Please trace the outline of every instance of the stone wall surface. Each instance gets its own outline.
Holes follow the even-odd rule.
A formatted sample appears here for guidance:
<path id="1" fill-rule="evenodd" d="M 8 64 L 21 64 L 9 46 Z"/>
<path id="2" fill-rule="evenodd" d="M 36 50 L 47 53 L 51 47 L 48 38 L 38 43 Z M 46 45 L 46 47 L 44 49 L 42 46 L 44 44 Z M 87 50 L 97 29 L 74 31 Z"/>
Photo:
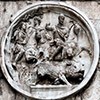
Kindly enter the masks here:
<path id="1" fill-rule="evenodd" d="M 22 0 L 24 1 L 15 1 L 11 0 L 13 1 L 0 1 L 0 41 L 2 37 L 5 33 L 7 29 L 14 14 L 18 13 L 16 12 L 24 8 L 28 5 L 33 4 L 31 3 L 37 2 L 36 0 L 26 1 Z M 66 4 L 75 6 L 76 7 L 80 10 L 85 13 L 92 22 L 93 23 L 98 35 L 98 36 L 100 40 L 100 33 L 99 35 L 100 29 L 100 3 L 96 1 L 85 1 L 87 0 L 82 1 L 78 1 L 74 0 L 76 1 L 62 1 L 67 3 Z M 71 97 L 63 99 L 66 100 L 100 100 L 100 67 L 98 63 L 97 69 L 94 75 L 87 86 L 83 90 L 76 94 Z M 11 87 L 7 82 L 3 75 L 1 71 L 0 72 L 0 100 L 34 100 L 30 98 L 28 98 L 23 96 L 13 89 Z"/>

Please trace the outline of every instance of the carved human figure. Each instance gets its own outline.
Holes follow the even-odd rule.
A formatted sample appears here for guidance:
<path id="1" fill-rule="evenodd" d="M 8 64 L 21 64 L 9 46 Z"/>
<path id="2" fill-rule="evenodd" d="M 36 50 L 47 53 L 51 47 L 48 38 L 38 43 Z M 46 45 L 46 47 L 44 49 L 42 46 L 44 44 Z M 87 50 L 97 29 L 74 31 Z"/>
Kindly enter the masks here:
<path id="1" fill-rule="evenodd" d="M 45 43 L 43 36 L 44 30 L 45 29 L 40 26 L 41 22 L 41 18 L 37 17 L 35 17 L 34 20 L 34 27 L 36 32 L 35 37 L 37 44 L 40 43 Z"/>
<path id="2" fill-rule="evenodd" d="M 13 49 L 13 56 L 12 61 L 13 59 L 13 64 L 15 67 L 17 63 L 20 59 L 21 61 L 21 57 L 22 58 L 25 51 L 23 47 L 24 46 L 22 46 L 18 44 L 17 43 Z"/>
<path id="3" fill-rule="evenodd" d="M 21 58 L 22 58 L 25 52 L 25 50 L 24 50 L 24 45 L 26 45 L 28 41 L 28 33 L 27 33 L 28 32 L 29 24 L 28 22 L 22 22 L 21 25 L 17 28 L 17 30 L 14 32 L 14 35 L 12 36 L 12 40 L 14 41 L 14 47 L 13 47 L 13 58 L 12 59 L 13 60 L 13 65 L 16 66 L 17 62 L 22 59 Z M 13 59 L 14 58 L 14 59 Z"/>
<path id="4" fill-rule="evenodd" d="M 28 49 L 30 47 L 36 48 L 37 45 L 36 34 L 41 21 L 40 20 L 39 18 L 35 17 L 33 20 L 33 25 L 32 22 L 28 29 L 29 38 L 27 44 Z"/>
<path id="5" fill-rule="evenodd" d="M 65 45 L 63 41 L 61 39 L 57 38 L 52 42 L 51 41 L 50 46 L 53 46 L 52 50 L 55 50 L 51 53 L 53 54 L 50 54 L 50 56 L 49 60 L 53 60 L 53 61 L 57 60 L 58 61 L 62 61 L 63 60 L 62 53 L 63 49 Z"/>
<path id="6" fill-rule="evenodd" d="M 53 40 L 57 38 L 59 38 L 63 41 L 67 40 L 65 39 L 68 38 L 68 31 L 67 27 L 64 26 L 65 16 L 62 14 L 61 13 L 58 17 L 58 24 L 54 27 L 50 26 L 50 23 L 46 25 L 46 29 L 50 31 L 52 31 L 53 39 Z"/>
<path id="7" fill-rule="evenodd" d="M 27 29 L 28 27 L 27 28 L 28 23 L 24 22 L 23 21 L 21 25 L 19 29 L 18 27 L 16 31 L 15 30 L 13 37 L 12 35 L 12 40 L 14 40 L 14 42 L 19 44 L 24 45 L 27 43 L 28 39 Z"/>
<path id="8" fill-rule="evenodd" d="M 42 78 L 45 85 L 48 79 L 50 81 L 49 84 L 57 85 L 60 84 L 66 84 L 70 86 L 72 86 L 71 85 L 67 79 L 72 78 L 76 80 L 82 80 L 84 74 L 84 70 L 79 69 L 79 71 L 77 68 L 72 62 L 78 59 L 74 59 L 74 57 L 78 55 L 84 50 L 88 52 L 89 53 L 90 51 L 84 47 L 79 47 L 78 42 L 78 38 L 76 42 L 75 39 L 72 39 L 73 37 L 69 39 L 70 35 L 70 31 L 67 28 L 65 25 L 65 16 L 62 14 L 61 13 L 58 17 L 58 22 L 54 27 L 49 23 L 41 25 L 42 19 L 39 15 L 32 18 L 30 22 L 29 23 L 29 19 L 27 22 L 21 22 L 21 26 L 17 27 L 14 33 L 14 36 L 12 36 L 12 40 L 16 42 L 11 42 L 14 44 L 13 55 L 12 61 L 14 66 L 18 66 L 23 67 L 21 66 L 23 65 L 25 69 L 22 73 L 23 73 L 21 77 L 27 82 L 28 80 L 29 84 L 33 82 L 34 85 L 39 84 L 38 81 L 42 81 Z M 75 35 L 75 38 L 78 37 L 81 32 L 81 28 L 80 25 L 76 24 L 74 24 L 71 32 Z M 24 72 L 26 70 L 27 75 L 23 74 L 26 72 Z M 40 27 L 43 26 L 44 25 L 44 27 Z M 20 63 L 18 62 L 19 60 L 20 62 Z M 54 79 L 53 80 L 53 81 L 50 80 Z"/>
<path id="9" fill-rule="evenodd" d="M 39 44 L 43 44 L 45 42 L 43 38 L 44 29 L 40 26 L 41 22 L 41 18 L 39 16 L 35 16 L 33 19 L 33 26 L 31 25 L 29 29 L 30 31 L 29 30 L 30 34 L 31 32 L 30 37 L 27 44 L 29 45 L 27 46 L 30 46 L 34 48 L 37 48 Z"/>
<path id="10" fill-rule="evenodd" d="M 68 42 L 67 43 L 62 41 L 62 40 L 58 38 L 56 39 L 55 39 L 53 43 L 56 47 L 55 51 L 53 52 L 50 58 L 50 60 L 54 60 L 55 62 L 55 60 L 62 61 L 64 59 L 71 59 L 77 54 L 78 46 L 77 48 L 77 43 L 73 42 L 74 41 Z"/>

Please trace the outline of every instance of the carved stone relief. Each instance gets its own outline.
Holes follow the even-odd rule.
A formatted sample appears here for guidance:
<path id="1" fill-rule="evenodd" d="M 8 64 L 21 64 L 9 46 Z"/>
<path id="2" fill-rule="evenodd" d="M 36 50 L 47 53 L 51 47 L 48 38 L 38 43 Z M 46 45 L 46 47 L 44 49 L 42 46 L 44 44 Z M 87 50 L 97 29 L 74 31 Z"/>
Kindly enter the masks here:
<path id="1" fill-rule="evenodd" d="M 11 86 L 23 94 L 30 97 L 40 99 L 57 99 L 61 98 L 66 97 L 76 92 L 86 85 L 95 70 L 98 59 L 98 45 L 96 34 L 94 33 L 94 29 L 92 29 L 90 23 L 79 13 L 72 7 L 67 6 L 64 3 L 46 2 L 39 4 L 35 4 L 32 6 L 26 9 L 16 17 L 10 26 L 6 35 L 2 43 L 2 52 L 3 56 L 2 61 L 2 69 L 4 74 Z"/>

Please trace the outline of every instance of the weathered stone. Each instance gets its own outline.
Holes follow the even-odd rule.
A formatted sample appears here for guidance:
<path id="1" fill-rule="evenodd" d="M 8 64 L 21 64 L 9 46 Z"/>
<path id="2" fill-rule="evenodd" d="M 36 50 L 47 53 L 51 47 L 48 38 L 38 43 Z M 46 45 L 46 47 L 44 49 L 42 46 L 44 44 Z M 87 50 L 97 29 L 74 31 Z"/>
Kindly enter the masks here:
<path id="1" fill-rule="evenodd" d="M 25 3 L 27 2 L 21 1 L 13 2 L 9 1 L 11 2 L 0 2 L 0 22 L 1 20 L 0 25 L 0 38 L 1 38 L 3 34 L 4 34 L 6 29 L 8 28 L 9 22 L 11 15 L 14 15 L 16 12 L 24 7 L 25 8 L 27 4 Z M 89 2 L 82 1 L 84 2 L 76 1 L 66 1 L 67 4 L 76 6 L 78 8 L 82 11 L 85 12 L 85 13 L 92 21 L 97 31 L 99 37 L 100 37 L 99 34 L 100 30 L 99 26 L 100 18 L 99 13 L 96 12 L 99 12 L 100 8 L 100 6 L 96 3 L 98 2 L 92 1 L 87 1 Z M 99 71 L 99 69 L 96 73 L 96 76 L 94 78 L 94 82 L 91 83 L 93 84 L 89 86 L 84 93 L 81 93 L 84 95 L 79 95 L 77 93 L 78 96 L 71 97 L 67 100 L 98 100 L 100 99 L 99 92 L 100 92 L 99 87 L 100 89 L 99 83 L 100 85 L 99 80 L 100 76 Z M 2 87 L 1 85 L 2 89 L 1 87 L 0 90 L 1 88 L 0 93 L 1 94 L 3 95 L 0 95 L 0 100 L 32 100 L 30 99 L 31 98 L 27 99 L 23 96 L 21 94 L 17 94 L 16 92 L 12 90 L 10 85 L 8 85 L 8 83 L 4 81 L 3 82 L 1 78 L 0 80 L 1 83 Z M 33 3 L 37 1 L 32 0 Z M 9 93 L 8 92 L 8 91 L 13 91 Z M 16 98 L 15 96 L 16 94 Z"/>

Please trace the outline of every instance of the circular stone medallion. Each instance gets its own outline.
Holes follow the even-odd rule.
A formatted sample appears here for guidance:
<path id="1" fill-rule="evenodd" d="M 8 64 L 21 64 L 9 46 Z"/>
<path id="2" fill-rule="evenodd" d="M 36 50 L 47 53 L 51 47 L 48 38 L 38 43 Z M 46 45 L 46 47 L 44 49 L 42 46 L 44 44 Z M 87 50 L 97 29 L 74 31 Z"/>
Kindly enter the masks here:
<path id="1" fill-rule="evenodd" d="M 2 40 L 2 70 L 7 80 L 11 86 L 19 92 L 29 97 L 37 99 L 59 99 L 67 97 L 77 92 L 85 86 L 88 82 L 92 76 L 96 68 L 98 61 L 99 53 L 99 49 L 97 35 L 92 25 L 85 15 L 83 14 L 75 8 L 71 6 L 66 5 L 65 3 L 59 2 L 41 2 L 30 6 L 25 9 L 19 13 L 14 17 L 14 19 L 8 29 L 7 32 Z"/>

